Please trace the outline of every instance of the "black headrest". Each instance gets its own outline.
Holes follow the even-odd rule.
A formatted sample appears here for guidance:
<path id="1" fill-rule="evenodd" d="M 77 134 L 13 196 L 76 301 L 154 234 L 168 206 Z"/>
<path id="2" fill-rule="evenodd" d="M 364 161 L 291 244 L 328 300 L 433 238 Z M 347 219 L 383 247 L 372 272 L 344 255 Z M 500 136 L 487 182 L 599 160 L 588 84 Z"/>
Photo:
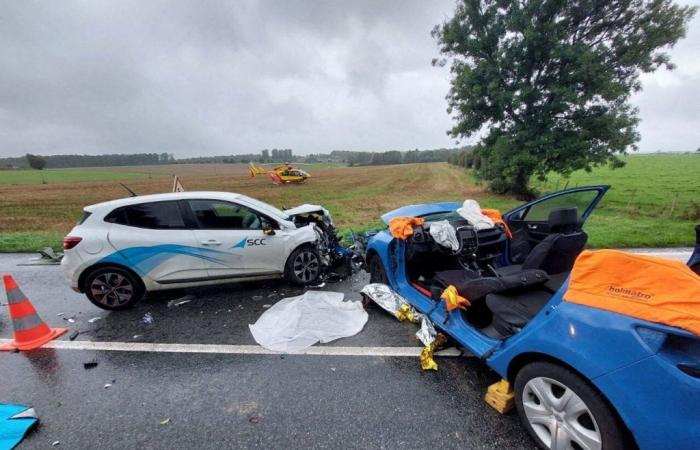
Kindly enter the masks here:
<path id="1" fill-rule="evenodd" d="M 579 222 L 578 218 L 577 209 L 573 206 L 568 208 L 559 208 L 551 211 L 548 218 L 548 223 L 550 230 L 555 229 L 574 227 L 578 227 Z"/>

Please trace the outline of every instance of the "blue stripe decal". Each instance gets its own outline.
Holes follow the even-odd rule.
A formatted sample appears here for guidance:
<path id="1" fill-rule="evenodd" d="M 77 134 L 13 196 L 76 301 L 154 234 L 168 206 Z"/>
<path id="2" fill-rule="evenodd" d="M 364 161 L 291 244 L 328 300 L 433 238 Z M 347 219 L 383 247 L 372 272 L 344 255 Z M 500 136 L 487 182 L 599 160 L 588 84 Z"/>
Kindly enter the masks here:
<path id="1" fill-rule="evenodd" d="M 122 249 L 103 258 L 98 262 L 103 263 L 114 263 L 123 265 L 134 269 L 139 275 L 143 276 L 150 272 L 164 262 L 176 256 L 181 255 L 193 257 L 226 266 L 230 264 L 224 260 L 233 257 L 240 260 L 239 255 L 229 253 L 212 249 L 173 244 L 162 244 L 164 245 L 133 247 Z"/>

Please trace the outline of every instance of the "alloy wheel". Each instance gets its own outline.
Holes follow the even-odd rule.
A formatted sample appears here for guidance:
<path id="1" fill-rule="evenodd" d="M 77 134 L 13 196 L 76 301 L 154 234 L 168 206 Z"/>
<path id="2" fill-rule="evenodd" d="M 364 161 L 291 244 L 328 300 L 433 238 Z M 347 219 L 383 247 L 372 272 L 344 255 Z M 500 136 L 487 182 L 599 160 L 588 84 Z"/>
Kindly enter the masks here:
<path id="1" fill-rule="evenodd" d="M 308 251 L 301 251 L 296 257 L 293 262 L 293 266 L 292 266 L 294 274 L 297 278 L 305 283 L 312 281 L 317 277 L 320 269 L 320 264 L 318 256 L 314 252 Z"/>
<path id="2" fill-rule="evenodd" d="M 129 302 L 134 294 L 134 287 L 129 279 L 121 274 L 113 272 L 106 272 L 95 277 L 90 285 L 90 290 L 94 299 L 100 303 L 110 307 L 121 306 Z"/>
<path id="3" fill-rule="evenodd" d="M 522 395 L 522 405 L 528 421 L 539 438 L 548 448 L 558 450 L 562 449 L 589 450 L 602 449 L 602 438 L 600 430 L 590 409 L 580 397 L 572 390 L 562 383 L 547 377 L 536 377 L 531 379 L 525 384 Z"/>

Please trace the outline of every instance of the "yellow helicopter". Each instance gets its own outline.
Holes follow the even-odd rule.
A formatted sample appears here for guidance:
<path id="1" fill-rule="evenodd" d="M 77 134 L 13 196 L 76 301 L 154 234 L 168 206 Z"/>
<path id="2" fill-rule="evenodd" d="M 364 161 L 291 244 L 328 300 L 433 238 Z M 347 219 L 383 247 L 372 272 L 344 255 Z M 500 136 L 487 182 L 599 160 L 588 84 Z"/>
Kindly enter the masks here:
<path id="1" fill-rule="evenodd" d="M 249 164 L 249 170 L 251 174 L 251 177 L 268 174 L 274 184 L 299 183 L 303 183 L 312 176 L 307 172 L 286 162 L 282 165 L 278 165 L 272 169 L 267 169 L 251 162 Z"/>

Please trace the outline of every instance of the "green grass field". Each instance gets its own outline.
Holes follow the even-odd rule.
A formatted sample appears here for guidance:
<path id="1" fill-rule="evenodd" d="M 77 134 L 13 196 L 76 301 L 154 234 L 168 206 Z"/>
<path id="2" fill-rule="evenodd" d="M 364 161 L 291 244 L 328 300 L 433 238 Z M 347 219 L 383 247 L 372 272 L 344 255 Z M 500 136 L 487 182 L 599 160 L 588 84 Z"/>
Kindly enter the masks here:
<path id="1" fill-rule="evenodd" d="M 86 169 L 57 169 L 44 171 L 48 184 L 42 184 L 37 170 L 0 171 L 0 251 L 33 251 L 44 246 L 60 247 L 61 240 L 80 216 L 83 206 L 125 196 L 126 192 L 118 183 L 123 180 L 139 194 L 169 191 L 171 184 L 168 174 L 177 173 L 188 190 L 219 190 L 243 193 L 278 206 L 292 206 L 304 203 L 321 204 L 330 210 L 342 234 L 347 235 L 350 229 L 357 231 L 381 227 L 380 214 L 403 205 L 439 201 L 460 201 L 473 197 L 484 207 L 497 208 L 504 212 L 521 203 L 513 198 L 491 194 L 478 185 L 471 173 L 445 163 L 390 166 L 345 167 L 317 165 L 307 166 L 313 177 L 304 185 L 273 186 L 267 177 L 250 178 L 245 165 L 223 164 L 202 164 Z M 700 154 L 639 154 L 626 157 L 626 166 L 620 169 L 599 168 L 590 173 L 577 172 L 567 179 L 553 175 L 545 182 L 536 182 L 535 187 L 543 194 L 571 187 L 595 184 L 610 184 L 611 188 L 586 224 L 590 247 L 657 247 L 690 246 L 694 243 L 694 225 L 700 222 Z"/>
<path id="2" fill-rule="evenodd" d="M 92 181 L 125 180 L 136 179 L 147 179 L 150 177 L 161 176 L 160 174 L 156 174 L 133 172 L 125 172 L 105 170 L 104 168 L 77 168 L 75 169 L 47 169 L 40 171 L 31 169 L 5 170 L 0 170 L 0 185 L 16 185 L 37 184 L 48 183 L 46 184 Z"/>

